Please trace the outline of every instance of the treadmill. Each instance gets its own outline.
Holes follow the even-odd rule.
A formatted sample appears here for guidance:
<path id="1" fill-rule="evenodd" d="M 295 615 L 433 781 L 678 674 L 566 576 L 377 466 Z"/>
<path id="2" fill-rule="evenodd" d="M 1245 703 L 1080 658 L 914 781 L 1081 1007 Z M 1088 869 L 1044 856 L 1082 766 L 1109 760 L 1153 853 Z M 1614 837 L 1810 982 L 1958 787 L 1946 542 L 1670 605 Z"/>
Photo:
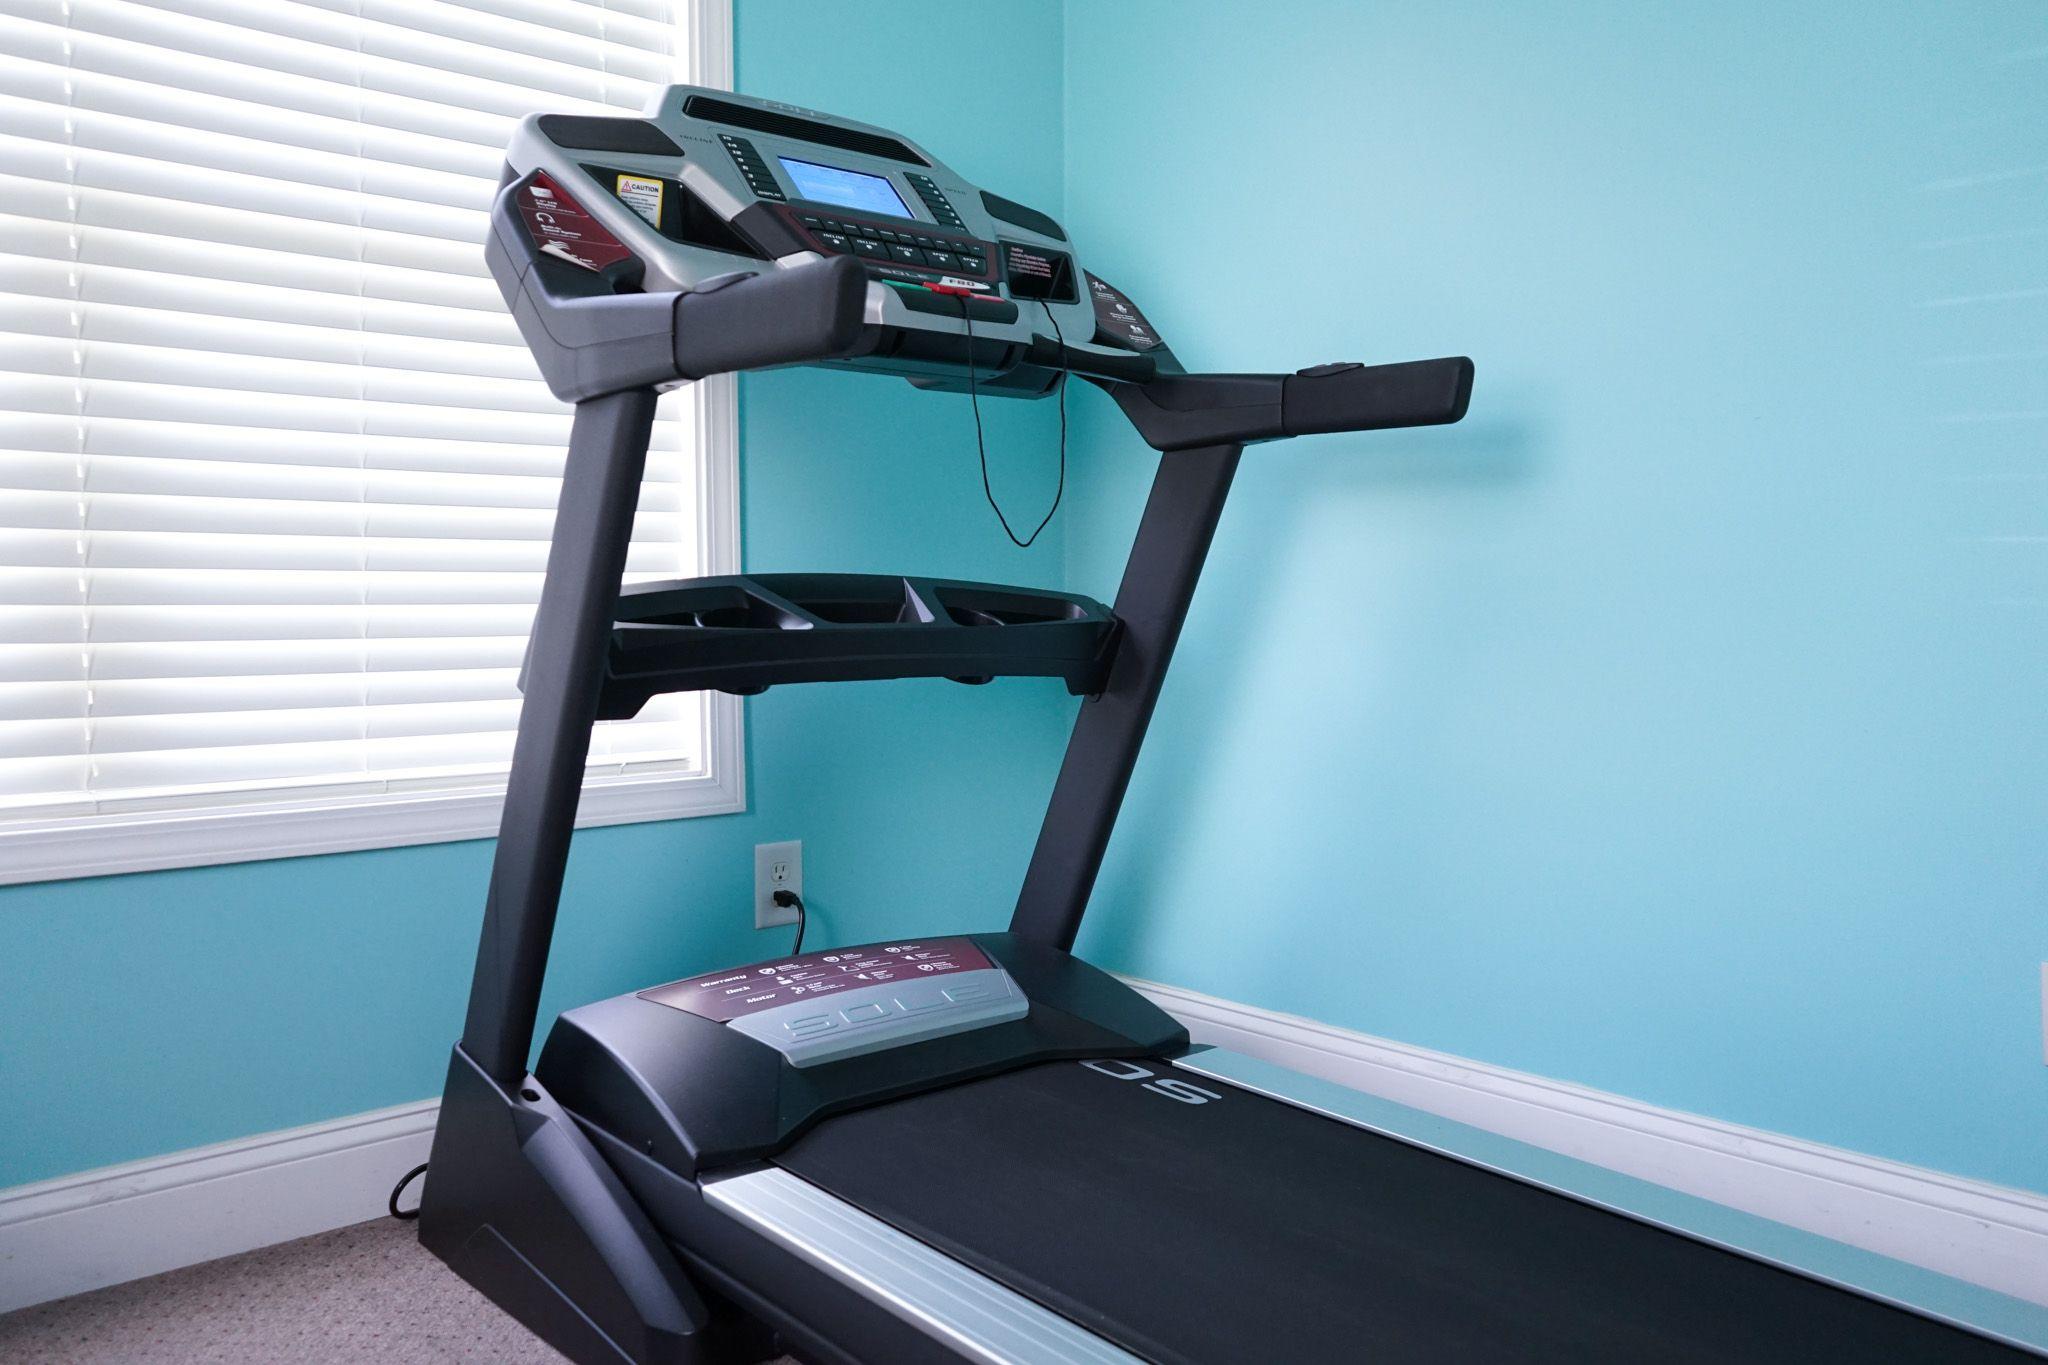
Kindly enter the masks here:
<path id="1" fill-rule="evenodd" d="M 791 105 L 677 85 L 642 118 L 535 115 L 517 128 L 492 213 L 486 259 L 550 387 L 576 407 L 553 543 L 521 685 L 525 695 L 464 1032 L 452 1054 L 419 1221 L 421 1241 L 455 1271 L 573 1361 L 649 1364 L 796 1356 L 808 1362 L 2003 1361 L 2036 1354 L 2048 1312 L 1221 1050 L 1196 1048 L 1179 1022 L 1071 949 L 1227 494 L 1246 447 L 1283 438 L 1458 422 L 1474 381 L 1469 359 L 1317 364 L 1290 374 L 1188 374 L 1133 299 L 1098 275 L 1059 221 L 975 184 L 903 134 Z M 1008 930 L 808 951 L 665 983 L 562 1013 L 529 1070 L 538 1003 L 593 721 L 631 715 L 662 692 L 904 677 L 1057 679 L 1083 701 Z M 957 402 L 1050 397 L 1075 376 L 1106 392 L 1159 459 L 1115 604 L 1041 588 L 903 575 L 764 573 L 620 586 L 657 392 L 711 375 L 803 363 L 898 377 Z"/>

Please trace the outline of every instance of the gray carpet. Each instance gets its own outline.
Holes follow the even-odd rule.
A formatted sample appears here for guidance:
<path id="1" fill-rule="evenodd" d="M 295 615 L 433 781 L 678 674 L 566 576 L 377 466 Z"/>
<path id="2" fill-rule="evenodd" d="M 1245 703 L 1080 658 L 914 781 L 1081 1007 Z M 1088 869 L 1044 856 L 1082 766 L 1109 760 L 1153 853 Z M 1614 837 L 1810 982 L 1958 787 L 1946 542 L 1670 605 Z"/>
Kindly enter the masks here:
<path id="1" fill-rule="evenodd" d="M 383 1219 L 0 1316 L 0 1360 L 12 1365 L 216 1363 L 220 1365 L 381 1362 L 403 1365 L 472 1362 L 561 1365 L 565 1358 L 540 1343 L 420 1248 L 411 1225 Z"/>

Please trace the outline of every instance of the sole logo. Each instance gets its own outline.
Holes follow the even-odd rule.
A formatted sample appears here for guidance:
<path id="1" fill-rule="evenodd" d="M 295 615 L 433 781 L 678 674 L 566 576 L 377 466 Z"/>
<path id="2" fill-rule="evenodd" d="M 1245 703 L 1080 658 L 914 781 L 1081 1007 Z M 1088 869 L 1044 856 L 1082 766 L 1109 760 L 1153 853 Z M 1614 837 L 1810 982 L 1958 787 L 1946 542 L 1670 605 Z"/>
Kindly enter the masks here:
<path id="1" fill-rule="evenodd" d="M 1117 1080 L 1141 1082 L 1143 1089 L 1186 1104 L 1199 1105 L 1223 1098 L 1222 1094 L 1181 1079 L 1161 1076 L 1150 1068 L 1131 1061 L 1116 1059 L 1099 1059 L 1081 1062 L 1084 1067 Z"/>

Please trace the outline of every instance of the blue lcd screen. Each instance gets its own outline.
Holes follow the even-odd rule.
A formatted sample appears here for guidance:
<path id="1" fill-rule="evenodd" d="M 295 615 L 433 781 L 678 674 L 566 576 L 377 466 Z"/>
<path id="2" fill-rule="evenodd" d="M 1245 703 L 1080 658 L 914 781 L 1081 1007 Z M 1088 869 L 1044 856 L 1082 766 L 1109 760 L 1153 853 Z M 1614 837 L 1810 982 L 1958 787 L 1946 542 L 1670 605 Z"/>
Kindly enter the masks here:
<path id="1" fill-rule="evenodd" d="M 859 210 L 902 217 L 910 216 L 902 200 L 885 177 L 785 157 L 778 158 L 801 198 Z"/>

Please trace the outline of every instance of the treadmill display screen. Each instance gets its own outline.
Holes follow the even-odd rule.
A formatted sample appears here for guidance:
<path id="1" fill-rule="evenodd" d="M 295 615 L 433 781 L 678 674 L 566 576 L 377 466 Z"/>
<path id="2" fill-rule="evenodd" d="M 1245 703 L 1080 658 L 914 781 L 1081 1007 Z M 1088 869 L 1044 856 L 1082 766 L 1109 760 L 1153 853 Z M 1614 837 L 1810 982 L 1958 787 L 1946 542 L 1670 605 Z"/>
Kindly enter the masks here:
<path id="1" fill-rule="evenodd" d="M 801 160 L 785 156 L 778 159 L 800 196 L 805 199 L 870 212 L 902 217 L 911 217 L 900 196 L 885 177 Z"/>

